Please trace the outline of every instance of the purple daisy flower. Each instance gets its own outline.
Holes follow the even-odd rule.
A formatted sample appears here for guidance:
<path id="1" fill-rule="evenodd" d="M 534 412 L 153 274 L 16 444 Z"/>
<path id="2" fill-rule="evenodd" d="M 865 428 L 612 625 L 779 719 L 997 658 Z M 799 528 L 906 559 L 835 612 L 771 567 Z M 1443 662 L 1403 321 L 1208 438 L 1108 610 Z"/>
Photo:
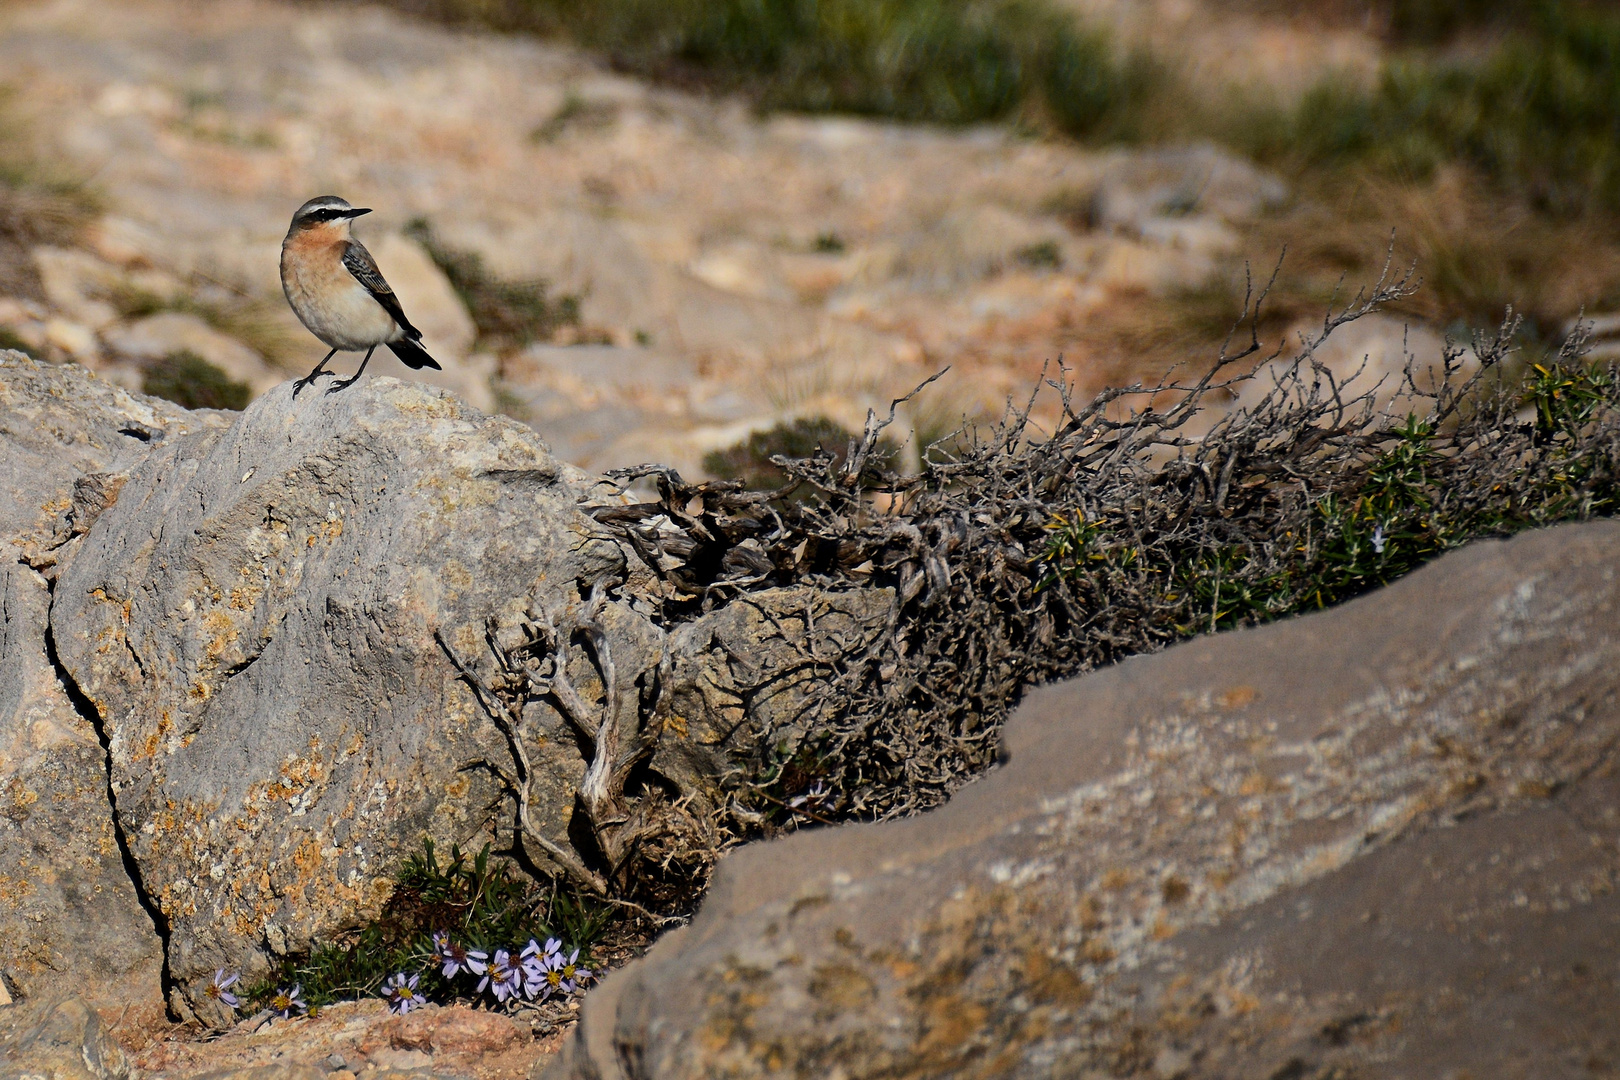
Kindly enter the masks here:
<path id="1" fill-rule="evenodd" d="M 826 809 L 829 798 L 830 792 L 826 787 L 824 781 L 818 779 L 809 789 L 788 801 L 789 808 L 798 809 L 808 808 L 812 810 Z"/>
<path id="2" fill-rule="evenodd" d="M 416 991 L 419 976 L 414 974 L 407 977 L 403 971 L 394 975 L 383 984 L 381 994 L 390 1004 L 390 1009 L 401 1015 L 408 1013 L 410 1009 L 426 1003 L 426 999 Z"/>
<path id="3" fill-rule="evenodd" d="M 578 963 L 579 949 L 575 948 L 569 958 L 558 965 L 557 970 L 562 977 L 560 985 L 568 993 L 573 993 L 580 989 L 584 981 L 594 977 L 592 971 Z"/>
<path id="4" fill-rule="evenodd" d="M 283 1019 L 289 1018 L 294 1010 L 302 1014 L 308 1012 L 308 1005 L 300 999 L 301 989 L 301 984 L 296 984 L 289 990 L 285 988 L 278 989 L 269 1002 L 270 1010 L 280 1014 Z"/>
<path id="5" fill-rule="evenodd" d="M 536 940 L 532 938 L 521 954 L 521 967 L 523 979 L 523 990 L 526 997 L 532 999 L 539 991 L 543 983 L 547 964 L 541 949 Z"/>
<path id="6" fill-rule="evenodd" d="M 507 950 L 496 950 L 487 973 L 476 988 L 480 992 L 489 986 L 497 1000 L 504 1003 L 508 998 L 519 992 L 523 978 L 523 972 L 521 961 L 515 962 Z"/>
<path id="7" fill-rule="evenodd" d="M 478 975 L 483 975 L 487 968 L 488 953 L 476 950 L 471 950 L 449 940 L 447 933 L 440 931 L 433 934 L 433 945 L 432 962 L 441 965 L 443 976 L 448 979 L 453 977 L 463 969 Z"/>
<path id="8" fill-rule="evenodd" d="M 232 1009 L 238 1008 L 239 1002 L 238 996 L 230 992 L 229 988 L 236 984 L 240 977 L 240 972 L 234 972 L 227 978 L 223 969 L 219 968 L 209 985 L 205 989 L 205 994 Z"/>

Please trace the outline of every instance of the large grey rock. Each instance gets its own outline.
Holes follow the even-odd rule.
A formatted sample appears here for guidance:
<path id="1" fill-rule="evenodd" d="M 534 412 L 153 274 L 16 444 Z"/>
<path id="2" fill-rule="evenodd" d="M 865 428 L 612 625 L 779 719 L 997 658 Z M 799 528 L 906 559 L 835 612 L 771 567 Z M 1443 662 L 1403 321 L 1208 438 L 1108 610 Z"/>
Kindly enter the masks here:
<path id="1" fill-rule="evenodd" d="M 84 845 L 102 852 L 126 900 L 136 885 L 158 914 L 176 1011 L 216 1024 L 228 1019 L 203 991 L 216 967 L 241 971 L 250 982 L 281 956 L 333 939 L 378 914 L 403 860 L 427 835 L 442 843 L 521 845 L 530 858 L 585 878 L 612 869 L 635 844 L 674 858 L 706 858 L 736 776 L 795 746 L 835 704 L 818 691 L 810 630 L 860 648 L 893 621 L 889 590 L 771 589 L 725 603 L 668 633 L 657 624 L 664 584 L 627 539 L 585 511 L 616 509 L 618 490 L 555 460 L 530 428 L 474 410 L 441 390 L 375 377 L 335 397 L 316 388 L 295 401 L 284 383 L 239 414 L 192 414 L 132 397 L 80 373 L 65 391 L 52 370 L 23 365 L 9 384 L 14 415 L 28 422 L 7 462 L 20 560 L 1 575 L 9 700 L 19 770 L 48 779 L 53 801 L 19 793 L 9 814 L 35 853 L 29 880 L 59 932 L 100 975 L 129 969 L 132 947 L 154 968 L 152 918 L 140 936 L 98 898 L 114 884 L 67 869 Z M 581 793 L 610 702 L 619 733 L 615 780 Z M 628 798 L 626 761 L 651 770 L 649 794 Z M 45 938 L 24 928 L 10 949 L 39 952 Z M 120 830 L 136 882 L 120 876 Z M 511 658 L 533 665 L 526 685 Z M 527 793 L 528 828 L 515 795 Z"/>
<path id="2" fill-rule="evenodd" d="M 109 1037 L 93 1007 L 84 998 L 56 995 L 0 1010 L 0 1080 L 125 1080 L 131 1073 L 122 1051 Z"/>
<path id="3" fill-rule="evenodd" d="M 1201 639 L 1033 694 L 1006 729 L 1008 764 L 961 791 L 947 807 L 912 820 L 815 832 L 743 849 L 721 863 L 699 917 L 594 991 L 554 1077 L 1182 1077 L 1586 1076 L 1612 1069 L 1620 1050 L 1620 648 L 1620 523 L 1599 523 L 1477 544 L 1345 608 L 1256 630 Z"/>
<path id="4" fill-rule="evenodd" d="M 134 471 L 57 585 L 51 623 L 61 662 L 106 725 L 118 810 L 146 887 L 169 919 L 171 974 L 210 1020 L 198 981 L 221 965 L 255 978 L 272 954 L 301 950 L 377 913 L 402 858 L 428 835 L 447 843 L 498 832 L 504 791 L 495 769 L 514 770 L 506 743 L 451 664 L 440 636 L 470 662 L 484 655 L 486 618 L 510 621 L 537 606 L 560 620 L 594 582 L 624 572 L 624 555 L 577 506 L 589 481 L 552 458 L 529 428 L 477 412 L 440 390 L 379 377 L 334 397 L 315 389 L 294 401 L 286 384 L 259 399 L 230 428 L 162 442 Z M 564 843 L 584 760 L 558 715 L 547 710 L 531 747 L 537 827 Z M 658 631 L 617 602 L 606 612 L 628 701 Z M 593 693 L 582 659 L 581 693 Z"/>
<path id="5" fill-rule="evenodd" d="M 0 565 L 0 815 L 0 970 L 22 994 L 41 993 L 69 982 L 99 1002 L 160 1001 L 161 941 L 152 917 L 143 909 L 122 861 L 106 779 L 106 754 L 90 721 L 77 712 L 44 651 L 49 592 L 45 579 L 24 564 Z M 81 987 L 80 973 L 92 976 Z"/>
<path id="6" fill-rule="evenodd" d="M 96 1001 L 160 1001 L 161 939 L 122 863 L 107 784 L 104 750 L 91 719 L 80 712 L 54 666 L 47 642 L 47 621 L 54 576 L 95 514 L 116 491 L 118 476 L 166 438 L 211 422 L 211 418 L 133 396 L 77 367 L 40 366 L 18 353 L 0 353 L 0 973 L 23 994 L 44 993 L 71 979 L 78 991 Z"/>
<path id="7" fill-rule="evenodd" d="M 0 350 L 0 469 L 0 542 L 12 543 L 36 561 L 58 546 L 52 539 L 65 540 L 69 532 L 62 521 L 73 507 L 76 480 L 91 474 L 127 471 L 168 434 L 223 424 L 215 414 L 188 412 L 162 400 L 131 394 L 75 365 L 42 365 L 17 352 Z"/>

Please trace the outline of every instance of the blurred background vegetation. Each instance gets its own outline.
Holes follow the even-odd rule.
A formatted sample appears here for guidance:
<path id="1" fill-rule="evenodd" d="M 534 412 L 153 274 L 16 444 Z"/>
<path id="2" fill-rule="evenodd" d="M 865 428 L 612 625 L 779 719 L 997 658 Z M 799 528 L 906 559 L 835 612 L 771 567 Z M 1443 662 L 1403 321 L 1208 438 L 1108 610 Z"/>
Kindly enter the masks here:
<path id="1" fill-rule="evenodd" d="M 1037 0 L 395 0 L 397 6 L 437 17 L 572 39 L 606 54 L 618 67 L 651 76 L 750 96 L 761 108 L 847 113 L 953 125 L 1017 117 L 1087 141 L 1154 141 L 1210 136 L 1266 159 L 1299 167 L 1365 162 L 1405 175 L 1422 175 L 1448 163 L 1466 163 L 1506 189 L 1521 192 L 1541 207 L 1565 213 L 1619 204 L 1620 12 L 1610 5 L 1559 0 L 1413 0 L 1336 5 L 1384 27 L 1394 56 L 1374 86 L 1357 86 L 1332 71 L 1294 107 L 1234 99 L 1212 101 L 1178 84 L 1174 66 L 1083 25 L 1072 13 Z M 1247 7 L 1292 16 L 1297 5 L 1261 0 Z"/>
<path id="2" fill-rule="evenodd" d="M 36 299 L 42 295 L 38 273 L 29 251 L 40 244 L 67 245 L 77 241 L 99 207 L 85 184 L 40 157 L 30 146 L 22 126 L 12 118 L 12 90 L 0 86 L 0 294 Z M 0 347 L 14 348 L 21 344 L 0 339 Z"/>
<path id="3" fill-rule="evenodd" d="M 1101 144 L 1211 140 L 1250 156 L 1288 176 L 1300 197 L 1257 228 L 1250 250 L 1293 252 L 1273 314 L 1279 324 L 1318 307 L 1341 279 L 1362 280 L 1381 263 L 1392 231 L 1399 255 L 1420 260 L 1426 288 L 1402 310 L 1451 331 L 1498 323 L 1509 303 L 1525 316 L 1523 335 L 1536 344 L 1550 344 L 1580 310 L 1620 306 L 1620 11 L 1613 4 L 1572 0 L 1326 0 L 1306 11 L 1286 0 L 1211 0 L 1259 17 L 1379 27 L 1387 57 L 1375 77 L 1326 69 L 1304 94 L 1285 98 L 1250 87 L 1215 93 L 1187 82 L 1180 59 L 1093 27 L 1053 0 L 392 0 L 396 6 L 430 17 L 570 40 L 606 55 L 617 68 L 679 85 L 743 95 L 763 110 L 834 112 L 947 124 L 1011 121 L 1029 132 Z M 1165 298 L 1142 312 L 1143 333 L 1121 345 L 1184 347 L 1223 332 L 1240 307 L 1240 274 L 1195 296 Z"/>
<path id="4" fill-rule="evenodd" d="M 1594 0 L 1323 0 L 1306 10 L 1290 0 L 1203 0 L 1210 9 L 1321 27 L 1376 27 L 1383 58 L 1373 72 L 1324 69 L 1304 92 L 1281 93 L 1262 85 L 1196 86 L 1172 45 L 1129 36 L 1085 17 L 1061 0 L 388 0 L 393 6 L 436 20 L 574 42 L 607 58 L 615 67 L 668 84 L 743 97 L 761 110 L 829 112 L 950 125 L 1009 123 L 1033 138 L 1072 139 L 1093 146 L 1215 142 L 1273 168 L 1290 182 L 1295 196 L 1253 224 L 1241 247 L 1257 265 L 1289 252 L 1263 328 L 1278 331 L 1318 312 L 1341 282 L 1374 278 L 1393 234 L 1398 259 L 1416 259 L 1425 287 L 1394 310 L 1456 335 L 1499 323 L 1509 304 L 1523 317 L 1521 339 L 1538 348 L 1553 345 L 1579 312 L 1620 310 L 1620 5 Z M 96 211 L 91 192 L 42 168 L 10 132 L 0 130 L 0 295 L 37 296 L 39 285 L 27 252 L 39 244 L 71 245 Z M 1234 261 L 1201 287 L 1140 299 L 1125 316 L 1082 332 L 1148 370 L 1153 357 L 1176 362 L 1220 339 L 1241 308 L 1245 267 Z M 412 227 L 474 313 L 482 347 L 515 347 L 579 322 L 578 297 L 548 295 L 542 282 L 500 282 L 470 255 L 445 246 L 421 223 Z M 240 305 L 196 308 L 207 320 L 273 358 L 286 351 L 261 311 Z M 1056 265 L 1056 248 L 1019 253 L 1027 266 Z M 137 299 L 118 305 L 124 315 L 163 308 Z M 1073 213 L 1085 217 L 1083 191 Z"/>

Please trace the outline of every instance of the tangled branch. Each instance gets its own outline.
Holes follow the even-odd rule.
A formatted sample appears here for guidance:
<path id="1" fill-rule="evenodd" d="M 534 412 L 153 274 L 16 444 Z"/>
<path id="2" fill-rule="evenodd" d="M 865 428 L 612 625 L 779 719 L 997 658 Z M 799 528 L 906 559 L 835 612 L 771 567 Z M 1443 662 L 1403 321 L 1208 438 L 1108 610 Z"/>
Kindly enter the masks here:
<path id="1" fill-rule="evenodd" d="M 776 491 L 748 491 L 736 482 L 689 483 L 671 468 L 649 464 L 611 474 L 614 490 L 582 507 L 640 565 L 636 598 L 665 636 L 655 661 L 638 660 L 641 695 L 627 695 L 603 616 L 611 588 L 595 585 L 563 628 L 535 609 L 516 647 L 489 646 L 502 680 L 480 686 L 468 665 L 445 648 L 502 731 L 519 732 L 523 703 L 545 697 L 578 733 L 587 761 L 577 800 L 596 850 L 561 854 L 530 835 L 521 794 L 528 768 L 513 741 L 525 837 L 582 883 L 630 893 L 650 868 L 703 867 L 726 842 L 808 823 L 885 818 L 929 808 L 994 762 L 1001 723 L 1026 689 L 1207 631 L 1273 619 L 1370 590 L 1460 542 L 1549 522 L 1612 513 L 1620 500 L 1620 379 L 1583 365 L 1578 334 L 1534 376 L 1527 397 L 1505 377 L 1514 356 L 1517 321 L 1446 350 L 1437 371 L 1423 372 L 1410 357 L 1398 385 L 1367 386 L 1360 372 L 1334 373 L 1317 355 L 1334 331 L 1412 293 L 1413 276 L 1387 269 L 1379 281 L 1327 315 L 1288 358 L 1257 332 L 1268 283 L 1252 291 L 1243 321 L 1205 371 L 1076 400 L 1062 370 L 1042 388 L 1056 394 L 1059 420 L 1049 436 L 1032 428 L 1033 400 L 994 427 L 927 448 L 916 474 L 892 472 L 879 445 L 905 399 L 876 414 L 844 453 L 773 461 L 790 479 Z M 565 659 L 577 637 L 602 681 L 602 702 L 592 707 L 567 680 Z M 683 649 L 707 650 L 703 679 L 721 681 L 725 707 L 711 704 Z M 701 748 L 683 741 L 688 717 L 710 713 Z M 634 502 L 626 492 L 650 483 L 657 495 Z M 671 756 L 672 724 L 687 757 Z"/>

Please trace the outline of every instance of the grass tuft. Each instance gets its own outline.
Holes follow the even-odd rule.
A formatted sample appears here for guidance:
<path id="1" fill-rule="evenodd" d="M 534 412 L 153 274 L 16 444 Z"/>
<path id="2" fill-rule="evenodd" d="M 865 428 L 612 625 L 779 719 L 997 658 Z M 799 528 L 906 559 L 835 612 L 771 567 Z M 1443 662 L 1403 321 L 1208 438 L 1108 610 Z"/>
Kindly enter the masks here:
<path id="1" fill-rule="evenodd" d="M 790 477 L 775 459 L 810 459 L 824 457 L 841 466 L 856 438 L 852 432 L 827 417 L 818 416 L 779 423 L 768 430 L 754 432 L 746 439 L 726 449 L 713 451 L 703 459 L 704 470 L 721 480 L 739 480 L 750 490 L 772 491 L 790 484 Z M 885 440 L 880 450 L 882 462 L 892 461 L 898 453 L 891 440 Z"/>
<path id="2" fill-rule="evenodd" d="M 220 368 L 189 350 L 182 350 L 170 354 L 150 366 L 145 373 L 142 389 L 148 394 L 166 399 L 189 409 L 203 408 L 239 411 L 246 407 L 252 397 L 251 387 L 233 380 Z"/>
<path id="3" fill-rule="evenodd" d="M 1553 214 L 1576 214 L 1595 206 L 1620 210 L 1620 12 L 1545 0 L 1522 30 L 1508 35 L 1481 60 L 1413 52 L 1389 62 L 1377 84 L 1369 89 L 1334 77 L 1323 80 L 1291 111 L 1244 110 L 1236 124 L 1226 124 L 1226 138 L 1262 159 L 1325 167 L 1364 160 L 1395 176 L 1422 179 L 1449 162 L 1468 164 L 1502 188 Z"/>
<path id="4" fill-rule="evenodd" d="M 0 326 L 0 349 L 14 350 L 23 353 L 36 361 L 42 359 L 41 355 L 25 341 L 12 329 L 6 326 Z"/>
<path id="5" fill-rule="evenodd" d="M 453 845 L 449 859 L 442 861 L 432 840 L 424 838 L 422 852 L 406 859 L 379 917 L 346 941 L 319 944 L 306 956 L 291 956 L 243 993 L 251 1009 L 264 1006 L 281 987 L 301 985 L 304 999 L 313 1009 L 338 1001 L 377 995 L 385 979 L 399 972 L 421 975 L 418 991 L 429 1000 L 442 1003 L 473 997 L 465 980 L 447 980 L 431 962 L 434 932 L 445 932 L 460 945 L 492 955 L 496 948 L 519 950 L 529 941 L 556 937 L 585 954 L 602 935 L 615 913 L 611 906 L 546 887 L 514 869 L 509 862 L 492 857 L 488 843 L 472 857 Z"/>
<path id="6" fill-rule="evenodd" d="M 12 90 L 0 88 L 0 294 L 43 299 L 42 287 L 30 252 L 39 245 L 72 246 L 78 242 L 99 208 L 96 199 L 84 183 L 41 159 L 11 116 Z"/>
<path id="7" fill-rule="evenodd" d="M 548 296 L 548 284 L 541 280 L 522 282 L 505 281 L 490 273 L 477 253 L 456 250 L 442 243 L 426 220 L 418 218 L 408 224 L 404 233 L 421 244 L 432 260 L 441 269 L 468 310 L 477 329 L 479 346 L 503 352 L 551 338 L 559 329 L 580 324 L 579 297 L 566 295 L 554 300 Z"/>
<path id="8" fill-rule="evenodd" d="M 846 113 L 918 122 L 969 124 L 1003 119 L 1025 109 L 1041 113 L 1062 130 L 1086 137 L 1114 137 L 1132 129 L 1128 121 L 1161 76 L 1157 67 L 1121 56 L 1107 35 L 1083 28 L 1071 15 L 1041 0 L 435 0 L 394 0 L 396 5 L 444 19 L 548 35 L 565 35 L 608 56 L 621 68 L 668 81 L 747 95 L 764 109 Z M 582 104 L 565 108 L 535 136 L 547 141 L 586 117 Z"/>
<path id="9" fill-rule="evenodd" d="M 1398 42 L 1427 45 L 1443 44 L 1466 32 L 1483 29 L 1520 26 L 1533 20 L 1540 5 L 1536 0 L 1393 0 L 1388 6 L 1387 20 L 1388 36 Z"/>

